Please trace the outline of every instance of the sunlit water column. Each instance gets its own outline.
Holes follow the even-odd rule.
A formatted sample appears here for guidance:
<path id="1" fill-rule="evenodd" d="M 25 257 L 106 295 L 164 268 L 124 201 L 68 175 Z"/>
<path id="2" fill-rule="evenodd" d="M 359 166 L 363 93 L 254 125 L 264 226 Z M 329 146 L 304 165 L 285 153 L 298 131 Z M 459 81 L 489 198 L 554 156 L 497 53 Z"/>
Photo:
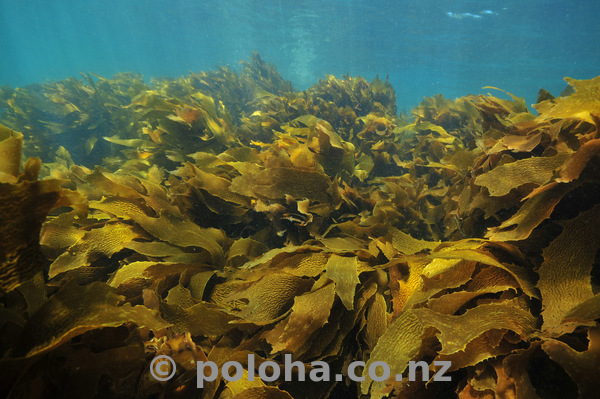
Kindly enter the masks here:
<path id="1" fill-rule="evenodd" d="M 313 12 L 304 12 L 291 17 L 289 21 L 291 29 L 291 41 L 289 44 L 289 49 L 291 56 L 291 71 L 293 75 L 291 78 L 296 87 L 308 87 L 315 83 L 314 62 L 316 60 L 315 45 L 318 43 L 310 32 L 317 32 L 318 26 L 317 20 L 318 16 Z"/>

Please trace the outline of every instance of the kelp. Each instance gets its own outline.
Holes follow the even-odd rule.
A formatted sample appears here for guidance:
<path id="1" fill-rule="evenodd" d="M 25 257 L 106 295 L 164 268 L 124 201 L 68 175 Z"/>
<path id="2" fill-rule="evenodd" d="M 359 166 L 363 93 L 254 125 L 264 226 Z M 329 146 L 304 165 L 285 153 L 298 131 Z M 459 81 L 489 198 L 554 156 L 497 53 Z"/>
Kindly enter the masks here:
<path id="1" fill-rule="evenodd" d="M 138 124 L 132 121 L 131 111 L 126 106 L 131 98 L 146 88 L 141 75 L 128 73 L 114 75 L 110 80 L 96 75 L 82 74 L 81 79 L 70 78 L 63 81 L 38 84 L 3 92 L 2 103 L 6 105 L 7 112 L 3 113 L 1 122 L 23 132 L 26 138 L 25 154 L 42 158 L 46 163 L 53 159 L 50 154 L 54 153 L 62 143 L 73 143 L 72 152 L 78 163 L 88 161 L 92 164 L 101 162 L 101 156 L 109 150 L 103 143 L 102 137 L 137 130 Z"/>
<path id="2" fill-rule="evenodd" d="M 39 239 L 40 231 L 48 213 L 53 209 L 61 206 L 72 205 L 81 209 L 85 206 L 81 197 L 62 188 L 62 181 L 56 179 L 38 180 L 38 175 L 41 164 L 40 158 L 30 158 L 26 161 L 21 174 L 21 146 L 23 135 L 0 125 L 0 153 L 3 157 L 0 166 L 0 213 L 2 229 L 0 229 L 0 292 L 5 293 L 11 291 L 33 277 L 45 267 L 47 260 L 40 250 Z"/>
<path id="3" fill-rule="evenodd" d="M 22 145 L 23 141 L 23 136 L 20 132 L 16 132 L 0 124 L 0 177 L 2 182 L 8 182 L 15 181 L 21 170 Z"/>
<path id="4" fill-rule="evenodd" d="M 598 217 L 600 206 L 595 205 L 592 209 L 582 212 L 574 218 L 565 223 L 563 231 L 543 252 L 544 260 L 539 269 L 540 278 L 538 285 L 543 298 L 546 298 L 543 303 L 542 317 L 544 321 L 543 329 L 551 331 L 561 326 L 566 315 L 576 307 L 593 298 L 595 294 L 593 287 L 589 280 L 593 269 L 596 254 L 600 248 L 600 241 L 598 235 L 594 234 L 595 228 L 590 222 Z M 561 295 L 562 292 L 569 292 L 568 296 Z"/>
<path id="5" fill-rule="evenodd" d="M 548 119 L 574 119 L 579 120 L 593 124 L 597 124 L 597 112 L 595 111 L 600 104 L 600 94 L 599 90 L 600 84 L 600 80 L 598 77 L 587 80 L 577 80 L 566 76 L 565 81 L 572 87 L 574 92 L 570 95 L 556 99 L 550 99 L 540 102 L 534 106 L 539 113 L 541 118 Z"/>
<path id="6" fill-rule="evenodd" d="M 224 68 L 144 83 L 138 74 L 121 74 L 109 79 L 94 75 L 1 91 L 2 119 L 10 128 L 0 127 L 0 191 L 3 225 L 0 247 L 2 394 L 8 397 L 50 395 L 142 397 L 454 397 L 549 397 L 549 388 L 571 397 L 589 398 L 596 392 L 599 351 L 598 237 L 599 143 L 598 78 L 580 81 L 566 78 L 574 92 L 557 97 L 543 95 L 531 114 L 522 99 L 508 92 L 448 99 L 440 94 L 423 100 L 409 115 L 397 115 L 394 90 L 387 80 L 327 76 L 300 93 L 255 52 L 238 70 Z M 271 360 L 283 366 L 286 353 L 312 370 L 310 362 L 327 361 L 332 378 L 321 382 L 248 379 L 250 353 L 256 366 Z M 225 381 L 221 375 L 197 389 L 195 362 L 211 360 L 219 365 L 238 360 L 244 369 L 242 381 Z M 151 376 L 148 363 L 158 354 L 173 357 L 175 374 L 171 381 L 161 382 Z M 389 364 L 392 378 L 382 382 L 366 372 L 381 361 Z M 433 380 L 438 361 L 449 361 L 448 382 Z M 366 365 L 355 370 L 366 379 L 357 382 L 348 378 L 347 366 L 358 359 Z M 432 365 L 416 371 L 417 381 L 406 381 L 416 361 Z M 21 165 L 24 156 L 40 156 Z"/>

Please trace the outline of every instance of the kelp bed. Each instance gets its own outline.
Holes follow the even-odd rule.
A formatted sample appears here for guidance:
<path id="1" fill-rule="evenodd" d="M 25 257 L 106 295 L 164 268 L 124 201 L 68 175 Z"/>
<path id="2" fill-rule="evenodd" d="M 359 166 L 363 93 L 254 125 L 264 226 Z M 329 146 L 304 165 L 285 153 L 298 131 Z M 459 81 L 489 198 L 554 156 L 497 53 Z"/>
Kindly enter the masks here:
<path id="1" fill-rule="evenodd" d="M 589 80 L 566 79 L 573 90 L 558 98 L 541 91 L 534 116 L 516 96 L 471 95 L 450 101 L 441 95 L 427 98 L 408 115 L 397 115 L 395 92 L 387 80 L 329 76 L 300 93 L 256 54 L 237 71 L 226 68 L 146 83 L 136 74 L 119 74 L 110 79 L 91 76 L 0 91 L 1 127 L 0 184 L 1 396 L 10 398 L 71 397 L 324 398 L 328 397 L 461 398 L 592 398 L 600 387 L 600 297 L 599 293 L 600 203 L 600 77 Z M 195 361 L 244 361 L 251 352 L 259 364 L 269 359 L 283 364 L 284 353 L 302 362 L 327 361 L 333 375 L 344 372 L 351 361 L 387 361 L 393 375 L 405 371 L 409 361 L 451 360 L 451 382 L 372 381 L 274 381 L 213 381 L 197 389 Z M 171 356 L 177 364 L 175 378 L 161 383 L 150 376 L 149 361 L 159 354 Z M 22 166 L 21 151 L 29 158 Z"/>

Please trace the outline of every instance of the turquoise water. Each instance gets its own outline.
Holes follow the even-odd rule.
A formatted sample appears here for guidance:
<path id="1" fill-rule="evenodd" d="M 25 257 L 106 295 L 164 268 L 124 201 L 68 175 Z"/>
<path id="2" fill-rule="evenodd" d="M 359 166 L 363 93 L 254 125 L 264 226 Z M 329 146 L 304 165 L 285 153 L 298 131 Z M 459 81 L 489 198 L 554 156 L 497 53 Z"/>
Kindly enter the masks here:
<path id="1" fill-rule="evenodd" d="M 557 95 L 565 86 L 563 76 L 585 79 L 600 75 L 600 1 L 570 1 L 513 0 L 507 1 L 313 1 L 215 1 L 106 0 L 102 1 L 4 1 L 0 3 L 0 45 L 3 61 L 0 65 L 0 85 L 21 86 L 41 81 L 63 79 L 86 71 L 106 76 L 125 71 L 141 72 L 146 79 L 157 76 L 177 77 L 191 71 L 211 70 L 220 65 L 233 66 L 256 50 L 300 90 L 310 86 L 326 74 L 363 76 L 370 80 L 377 74 L 389 77 L 397 92 L 399 109 L 411 109 L 425 96 L 441 93 L 450 98 L 489 91 L 482 86 L 496 86 L 526 98 L 528 104 L 533 103 L 541 86 Z"/>

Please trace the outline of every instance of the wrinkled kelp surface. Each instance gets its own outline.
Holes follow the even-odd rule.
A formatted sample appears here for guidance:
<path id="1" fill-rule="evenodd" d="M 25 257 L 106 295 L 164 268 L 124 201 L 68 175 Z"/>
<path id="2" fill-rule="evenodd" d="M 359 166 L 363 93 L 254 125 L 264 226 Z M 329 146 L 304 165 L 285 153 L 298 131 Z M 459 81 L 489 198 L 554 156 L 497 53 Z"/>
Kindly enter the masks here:
<path id="1" fill-rule="evenodd" d="M 92 75 L 20 88 L 1 88 L 0 171 L 1 394 L 8 397 L 77 397 L 324 398 L 328 397 L 461 398 L 591 398 L 598 392 L 600 361 L 599 226 L 600 220 L 600 77 L 589 80 L 566 79 L 573 93 L 559 98 L 542 92 L 534 116 L 518 96 L 477 95 L 450 100 L 440 95 L 425 99 L 409 116 L 397 115 L 394 89 L 384 80 L 329 76 L 300 93 L 255 53 L 237 72 L 226 68 L 146 83 L 136 74 L 119 74 L 110 79 Z M 375 381 L 367 375 L 364 381 L 249 381 L 227 382 L 220 377 L 197 389 L 195 361 L 245 361 L 253 352 L 257 365 L 269 359 L 282 364 L 285 353 L 307 364 L 319 360 L 329 363 L 332 375 L 343 373 L 351 361 L 388 362 L 393 376 L 406 371 L 409 361 L 451 361 L 450 382 Z M 161 383 L 150 376 L 149 361 L 160 354 L 171 356 L 177 364 L 175 378 Z M 30 159 L 22 165 L 21 152 Z"/>

